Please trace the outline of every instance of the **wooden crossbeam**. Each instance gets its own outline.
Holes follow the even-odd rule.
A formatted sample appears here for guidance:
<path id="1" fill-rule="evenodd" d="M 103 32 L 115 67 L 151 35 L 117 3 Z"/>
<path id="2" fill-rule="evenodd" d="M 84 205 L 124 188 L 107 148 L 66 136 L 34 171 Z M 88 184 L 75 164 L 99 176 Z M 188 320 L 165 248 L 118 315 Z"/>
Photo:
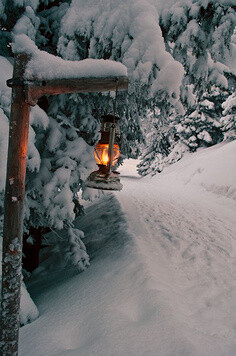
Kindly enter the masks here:
<path id="1" fill-rule="evenodd" d="M 106 77 L 84 78 L 76 78 L 56 79 L 38 82 L 37 81 L 33 82 L 28 81 L 24 83 L 26 98 L 26 102 L 32 106 L 36 105 L 38 100 L 41 96 L 48 95 L 53 95 L 69 93 L 101 92 L 117 90 L 127 90 L 129 81 L 127 77 L 123 76 L 121 77 Z"/>

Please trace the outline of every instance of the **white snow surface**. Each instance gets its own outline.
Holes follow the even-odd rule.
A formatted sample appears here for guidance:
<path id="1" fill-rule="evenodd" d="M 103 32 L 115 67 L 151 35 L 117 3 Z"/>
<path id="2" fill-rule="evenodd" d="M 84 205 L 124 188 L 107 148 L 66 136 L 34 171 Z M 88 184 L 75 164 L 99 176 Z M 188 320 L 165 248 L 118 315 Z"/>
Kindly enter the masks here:
<path id="1" fill-rule="evenodd" d="M 15 35 L 15 40 L 12 47 L 14 53 L 26 53 L 30 55 L 31 59 L 26 67 L 25 74 L 25 78 L 31 80 L 35 79 L 42 80 L 74 78 L 78 78 L 120 76 L 127 76 L 127 68 L 122 64 L 111 60 L 95 59 L 87 59 L 80 61 L 68 61 L 48 53 L 44 51 L 40 51 L 32 40 L 27 36 L 23 34 Z"/>
<path id="2" fill-rule="evenodd" d="M 222 144 L 190 154 L 155 177 L 140 178 L 136 172 L 136 160 L 127 160 L 120 170 L 123 191 L 115 193 L 107 193 L 87 206 L 85 216 L 77 219 L 76 224 L 85 234 L 85 242 L 91 257 L 91 267 L 81 274 L 76 275 L 73 269 L 61 269 L 59 263 L 57 268 L 46 270 L 31 280 L 29 289 L 40 311 L 40 317 L 31 324 L 20 329 L 20 356 L 27 356 L 79 356 L 128 356 L 132 355 L 143 356 L 191 355 L 198 356 L 223 356 L 236 354 L 236 243 L 236 202 L 236 166 L 235 161 L 236 141 Z"/>

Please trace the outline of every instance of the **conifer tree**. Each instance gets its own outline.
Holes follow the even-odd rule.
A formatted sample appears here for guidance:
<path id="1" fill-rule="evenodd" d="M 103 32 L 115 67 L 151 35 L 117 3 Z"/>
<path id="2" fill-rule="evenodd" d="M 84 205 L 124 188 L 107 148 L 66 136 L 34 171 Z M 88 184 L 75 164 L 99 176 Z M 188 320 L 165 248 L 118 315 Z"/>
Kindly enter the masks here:
<path id="1" fill-rule="evenodd" d="M 61 104 L 65 104 L 61 111 L 57 110 L 63 100 L 59 97 L 57 102 L 43 98 L 38 104 L 48 113 L 46 113 L 37 106 L 31 110 L 31 123 L 29 135 L 26 198 L 25 221 L 24 225 L 26 237 L 33 228 L 40 231 L 44 228 L 61 228 L 71 226 L 79 206 L 77 192 L 81 189 L 83 182 L 90 171 L 92 166 L 90 162 L 93 156 L 92 149 L 78 135 L 79 128 L 83 125 L 83 131 L 92 132 L 97 137 L 97 126 L 83 120 L 80 125 L 74 126 L 75 119 L 71 120 L 71 116 L 76 115 L 70 111 L 66 112 L 66 100 Z M 21 2 L 11 0 L 1 3 L 3 11 L 1 32 L 5 34 L 4 39 L 1 43 L 1 53 L 8 57 L 12 56 L 11 44 L 14 40 L 14 35 L 25 34 L 34 41 L 43 49 L 56 54 L 56 48 L 61 18 L 69 6 L 63 1 L 43 1 L 45 0 Z M 10 105 L 10 91 L 7 90 L 7 102 L 2 107 L 9 117 Z M 35 238 L 31 237 L 29 241 L 34 244 Z M 85 262 L 85 266 L 88 265 L 88 255 Z M 85 112 L 86 103 L 82 107 Z M 81 236 L 80 230 L 77 236 Z M 5 88 L 5 82 L 2 87 Z M 49 106 L 52 101 L 53 105 Z"/>
<path id="2" fill-rule="evenodd" d="M 63 19 L 58 44 L 58 52 L 66 59 L 102 58 L 119 61 L 126 65 L 128 69 L 130 81 L 128 95 L 119 93 L 117 103 L 117 112 L 121 117 L 121 129 L 122 135 L 121 139 L 122 153 L 128 156 L 137 156 L 139 143 L 143 141 L 141 126 L 141 121 L 147 118 L 147 109 L 154 108 L 158 103 L 163 110 L 172 105 L 175 106 L 178 102 L 180 86 L 183 74 L 183 68 L 166 50 L 159 24 L 159 18 L 156 3 L 148 0 L 135 2 L 130 0 L 113 1 L 103 0 L 98 2 L 94 0 L 87 1 L 75 0 L 71 4 Z M 98 111 L 102 112 L 107 106 L 104 96 L 99 99 Z"/>
<path id="3" fill-rule="evenodd" d="M 234 93 L 227 97 L 227 98 L 222 104 L 223 111 L 223 115 L 221 119 L 222 128 L 224 135 L 224 139 L 227 140 L 232 140 L 236 139 L 236 94 Z"/>
<path id="4" fill-rule="evenodd" d="M 24 246 L 32 246 L 30 252 L 36 251 L 41 244 L 41 232 L 50 229 L 68 228 L 68 240 L 63 251 L 59 257 L 70 263 L 74 263 L 79 270 L 83 270 L 89 265 L 89 259 L 82 241 L 83 233 L 73 227 L 73 221 L 80 207 L 77 197 L 77 193 L 81 188 L 83 182 L 91 169 L 92 148 L 86 144 L 82 138 L 78 137 L 77 130 L 72 123 L 65 125 L 69 121 L 66 115 L 63 123 L 63 117 L 55 119 L 53 113 L 49 113 L 47 101 L 43 100 L 39 104 L 45 109 L 47 113 L 38 106 L 31 108 L 28 151 L 26 187 L 26 197 L 24 227 Z M 50 5 L 47 1 L 43 2 L 31 1 L 24 2 L 11 1 L 0 3 L 3 10 L 1 21 L 1 31 L 2 35 L 0 43 L 0 64 L 0 108 L 0 152 L 1 156 L 0 179 L 0 235 L 2 231 L 3 202 L 5 183 L 8 128 L 8 119 L 10 114 L 11 90 L 6 85 L 6 80 L 12 77 L 12 66 L 10 57 L 12 57 L 11 44 L 14 40 L 14 35 L 25 34 L 34 41 L 42 45 L 47 44 L 49 52 L 50 48 L 56 50 L 54 41 L 50 44 L 53 37 L 51 32 L 48 39 L 46 39 L 47 32 L 40 29 L 46 24 L 40 14 L 47 5 L 50 11 Z M 38 312 L 22 284 L 23 305 L 29 306 L 20 315 L 21 323 L 26 323 L 36 318 Z M 38 256 L 34 255 L 34 260 Z"/>
<path id="5" fill-rule="evenodd" d="M 167 47 L 174 58 L 184 65 L 185 73 L 181 88 L 182 113 L 174 113 L 175 120 L 169 119 L 169 129 L 167 134 L 170 144 L 163 150 L 156 151 L 156 144 L 154 149 L 157 154 L 158 158 L 153 157 L 154 162 L 150 161 L 149 164 L 156 167 L 157 172 L 161 170 L 165 164 L 173 162 L 181 158 L 186 150 L 193 151 L 200 147 L 206 147 L 222 141 L 224 136 L 222 131 L 232 126 L 226 124 L 222 127 L 223 104 L 235 89 L 235 85 L 231 85 L 233 75 L 230 67 L 233 47 L 231 41 L 236 22 L 233 1 L 191 0 L 176 2 L 169 8 L 162 11 L 160 23 Z M 140 172 L 143 165 L 147 166 L 145 156 L 143 156 L 140 166 Z M 158 140 L 160 135 L 159 131 L 163 131 L 161 126 L 155 133 Z M 169 159 L 166 155 L 167 147 L 169 151 Z M 154 137 L 150 147 L 156 141 Z M 147 148 L 151 152 L 151 147 Z"/>

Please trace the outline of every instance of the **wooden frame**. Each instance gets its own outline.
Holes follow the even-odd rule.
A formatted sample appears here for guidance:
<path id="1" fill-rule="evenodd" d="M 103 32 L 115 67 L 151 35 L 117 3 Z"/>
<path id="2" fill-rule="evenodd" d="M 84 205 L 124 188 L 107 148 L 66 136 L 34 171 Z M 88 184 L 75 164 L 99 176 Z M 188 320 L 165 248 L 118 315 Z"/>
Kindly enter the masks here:
<path id="1" fill-rule="evenodd" d="M 65 93 L 73 93 L 96 92 L 118 90 L 124 90 L 128 88 L 128 78 L 123 76 L 117 77 L 75 78 L 55 79 L 39 81 L 40 80 L 28 81 L 24 80 L 25 69 L 30 59 L 29 55 L 22 53 L 16 55 L 14 65 L 13 78 L 6 83 L 12 88 L 12 99 L 9 136 L 9 141 L 6 184 L 4 207 L 3 249 L 2 266 L 2 298 L 1 321 L 1 338 L 0 349 L 2 355 L 18 355 L 19 319 L 20 298 L 21 276 L 22 243 L 23 225 L 23 216 L 25 189 L 25 182 L 29 125 L 30 107 L 36 105 L 38 100 L 41 96 L 49 94 L 54 95 Z"/>

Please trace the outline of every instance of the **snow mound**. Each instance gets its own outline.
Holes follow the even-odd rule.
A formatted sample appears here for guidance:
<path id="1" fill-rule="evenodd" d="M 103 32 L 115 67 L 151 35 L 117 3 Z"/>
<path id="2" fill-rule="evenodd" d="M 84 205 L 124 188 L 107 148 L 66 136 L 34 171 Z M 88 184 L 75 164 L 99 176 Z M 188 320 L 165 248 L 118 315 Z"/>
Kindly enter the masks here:
<path id="1" fill-rule="evenodd" d="M 22 283 L 21 290 L 21 294 L 20 313 L 20 324 L 23 325 L 30 323 L 38 318 L 39 314 L 39 312 L 36 306 L 32 300 L 26 288 L 24 283 Z"/>
<path id="2" fill-rule="evenodd" d="M 236 163 L 235 159 L 236 155 L 236 140 L 228 143 L 223 143 L 204 149 L 199 150 L 194 153 L 188 153 L 178 162 L 171 166 L 167 167 L 164 171 L 153 178 L 154 181 L 158 184 L 165 184 L 175 186 L 180 184 L 184 185 L 187 189 L 193 189 L 193 187 L 199 187 L 215 194 L 225 196 L 234 200 L 236 200 Z"/>

